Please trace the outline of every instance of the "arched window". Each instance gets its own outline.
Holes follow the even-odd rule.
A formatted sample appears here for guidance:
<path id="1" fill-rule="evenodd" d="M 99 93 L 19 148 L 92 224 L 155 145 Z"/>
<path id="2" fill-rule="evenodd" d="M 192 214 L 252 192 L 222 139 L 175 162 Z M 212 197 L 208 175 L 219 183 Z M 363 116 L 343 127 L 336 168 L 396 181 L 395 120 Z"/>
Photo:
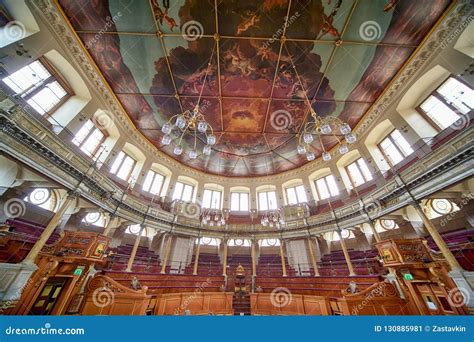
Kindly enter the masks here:
<path id="1" fill-rule="evenodd" d="M 199 244 L 203 245 L 212 246 L 219 246 L 220 242 L 220 239 L 213 238 L 207 237 L 203 237 L 199 239 Z"/>
<path id="2" fill-rule="evenodd" d="M 382 220 L 377 220 L 375 223 L 375 227 L 378 232 L 382 232 L 391 230 L 398 229 L 399 227 L 397 223 L 394 220 L 390 219 L 380 219 Z"/>
<path id="3" fill-rule="evenodd" d="M 439 130 L 442 130 L 448 127 L 458 120 L 460 116 L 469 113 L 474 107 L 474 91 L 468 86 L 456 78 L 451 75 L 444 83 L 431 93 L 425 101 L 423 101 L 417 109 L 433 127 Z"/>
<path id="4" fill-rule="evenodd" d="M 75 145 L 79 147 L 85 154 L 95 160 L 98 156 L 100 152 L 100 147 L 104 142 L 108 135 L 107 132 L 100 127 L 96 126 L 92 120 L 87 120 L 85 124 L 81 128 L 75 135 L 72 141 Z"/>
<path id="5" fill-rule="evenodd" d="M 135 225 L 130 225 L 126 228 L 125 233 L 129 234 L 138 235 L 140 232 L 141 230 L 141 236 L 146 236 L 146 228 L 142 228 L 141 224 L 133 224 Z"/>
<path id="6" fill-rule="evenodd" d="M 215 190 L 205 189 L 203 193 L 202 207 L 204 208 L 211 209 L 219 209 L 221 208 L 221 204 L 222 192 L 217 190 Z"/>
<path id="7" fill-rule="evenodd" d="M 298 204 L 307 202 L 307 198 L 305 189 L 303 185 L 296 185 L 298 186 L 288 187 L 285 189 L 287 197 L 288 203 L 290 205 Z"/>
<path id="8" fill-rule="evenodd" d="M 86 215 L 82 220 L 82 222 L 86 223 L 88 225 L 92 225 L 100 227 L 104 227 L 105 225 L 105 217 L 102 213 L 98 212 L 93 212 L 86 214 Z"/>
<path id="9" fill-rule="evenodd" d="M 450 214 L 459 210 L 460 210 L 459 206 L 455 203 L 447 199 L 443 199 L 441 198 L 439 199 L 431 199 L 427 201 L 427 216 L 432 219 L 446 215 Z"/>
<path id="10" fill-rule="evenodd" d="M 408 142 L 401 134 L 396 128 L 382 140 L 378 145 L 380 150 L 387 161 L 392 167 L 399 163 L 403 160 L 414 151 Z"/>
<path id="11" fill-rule="evenodd" d="M 329 175 L 318 179 L 313 182 L 315 182 L 315 186 L 317 193 L 319 199 L 322 200 L 326 199 L 330 197 L 337 196 L 339 195 L 339 190 L 334 177 L 333 175 Z"/>
<path id="12" fill-rule="evenodd" d="M 71 89 L 67 84 L 53 68 L 46 58 L 42 57 L 1 80 L 18 96 L 25 101 L 39 114 L 45 116 L 49 116 L 70 97 L 73 93 Z"/>
<path id="13" fill-rule="evenodd" d="M 347 173 L 349 176 L 350 181 L 353 187 L 357 187 L 373 179 L 373 177 L 364 159 L 360 158 L 346 166 Z"/>
<path id="14" fill-rule="evenodd" d="M 250 241 L 247 239 L 232 239 L 228 241 L 228 246 L 243 247 L 250 247 Z"/>
<path id="15" fill-rule="evenodd" d="M 280 240 L 278 239 L 264 239 L 260 240 L 260 246 L 263 247 L 275 247 L 280 246 Z"/>
<path id="16" fill-rule="evenodd" d="M 162 191 L 165 180 L 165 176 L 152 170 L 149 170 L 146 177 L 144 182 L 142 188 L 144 191 L 149 192 L 155 195 L 159 195 Z"/>
<path id="17" fill-rule="evenodd" d="M 259 209 L 260 211 L 275 210 L 277 209 L 276 191 L 262 191 L 258 193 L 258 199 Z"/>
<path id="18" fill-rule="evenodd" d="M 54 211 L 56 206 L 57 202 L 56 196 L 54 192 L 48 189 L 44 188 L 35 188 L 29 195 L 24 198 L 24 201 L 31 203 L 37 206 L 50 211 Z"/>
<path id="19" fill-rule="evenodd" d="M 230 209 L 231 211 L 240 212 L 245 212 L 249 211 L 249 193 L 247 192 L 231 192 L 230 195 L 230 203 L 231 201 Z"/>
<path id="20" fill-rule="evenodd" d="M 121 150 L 111 167 L 110 172 L 115 175 L 119 178 L 125 181 L 129 181 L 133 170 L 136 164 L 136 160 L 129 155 Z"/>
<path id="21" fill-rule="evenodd" d="M 194 190 L 194 186 L 180 182 L 176 182 L 173 193 L 172 200 L 180 200 L 188 202 L 192 201 L 193 194 Z"/>

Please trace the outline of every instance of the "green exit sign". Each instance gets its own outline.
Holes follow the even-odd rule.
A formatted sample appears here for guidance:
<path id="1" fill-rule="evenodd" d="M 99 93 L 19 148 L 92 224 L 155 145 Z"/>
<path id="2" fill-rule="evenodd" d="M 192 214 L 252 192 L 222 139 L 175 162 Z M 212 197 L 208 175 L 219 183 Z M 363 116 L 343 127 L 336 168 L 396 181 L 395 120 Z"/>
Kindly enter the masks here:
<path id="1" fill-rule="evenodd" d="M 82 266 L 78 267 L 75 269 L 73 274 L 77 276 L 80 276 L 82 274 L 84 267 L 80 267 Z"/>
<path id="2" fill-rule="evenodd" d="M 412 280 L 414 279 L 412 275 L 413 274 L 407 273 L 403 275 L 405 280 Z"/>

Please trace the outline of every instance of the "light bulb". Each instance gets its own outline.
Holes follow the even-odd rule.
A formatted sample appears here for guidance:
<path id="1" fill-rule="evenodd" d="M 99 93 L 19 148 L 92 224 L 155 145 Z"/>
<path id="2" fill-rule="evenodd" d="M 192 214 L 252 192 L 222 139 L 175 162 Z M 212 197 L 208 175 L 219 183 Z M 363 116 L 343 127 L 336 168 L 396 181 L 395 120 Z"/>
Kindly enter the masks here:
<path id="1" fill-rule="evenodd" d="M 164 126 L 163 124 L 162 131 L 164 134 L 168 134 L 171 133 L 172 129 L 172 126 L 168 123 L 167 122 Z"/>
<path id="2" fill-rule="evenodd" d="M 314 140 L 312 134 L 308 133 L 307 133 L 305 134 L 304 134 L 303 138 L 304 142 L 308 144 L 312 142 Z"/>
<path id="3" fill-rule="evenodd" d="M 208 157 L 211 153 L 211 147 L 207 145 L 205 146 L 204 146 L 203 150 L 203 154 L 206 155 L 208 155 Z"/>
<path id="4" fill-rule="evenodd" d="M 355 134 L 351 132 L 345 135 L 345 137 L 346 141 L 351 144 L 355 143 L 357 139 Z"/>
<path id="5" fill-rule="evenodd" d="M 185 118 L 181 115 L 177 117 L 176 122 L 176 126 L 181 129 L 182 129 L 186 126 L 186 122 Z"/>
<path id="6" fill-rule="evenodd" d="M 340 126 L 340 130 L 341 134 L 345 135 L 351 132 L 351 127 L 346 123 L 345 123 Z"/>
<path id="7" fill-rule="evenodd" d="M 208 126 L 206 122 L 204 121 L 200 121 L 198 124 L 198 131 L 202 133 L 205 133 L 207 129 L 207 125 Z"/>
<path id="8" fill-rule="evenodd" d="M 321 133 L 326 134 L 327 134 L 331 133 L 332 129 L 330 125 L 328 124 L 324 124 L 320 126 Z"/>
<path id="9" fill-rule="evenodd" d="M 342 154 L 346 154 L 349 150 L 348 146 L 345 144 L 341 144 L 339 147 L 339 153 Z"/>
<path id="10" fill-rule="evenodd" d="M 314 160 L 315 158 L 315 154 L 312 152 L 307 152 L 306 155 L 307 160 L 310 161 Z"/>
<path id="11" fill-rule="evenodd" d="M 189 151 L 188 155 L 190 159 L 196 159 L 197 157 L 197 152 L 194 150 L 190 150 L 192 151 Z"/>
<path id="12" fill-rule="evenodd" d="M 175 150 L 173 151 L 175 155 L 181 155 L 183 151 L 183 148 L 181 146 L 177 146 L 173 149 Z"/>
<path id="13" fill-rule="evenodd" d="M 166 136 L 165 134 L 162 138 L 162 144 L 165 145 L 169 145 L 171 142 L 171 138 L 170 136 L 166 134 Z"/>
<path id="14" fill-rule="evenodd" d="M 207 138 L 207 144 L 210 145 L 214 145 L 216 142 L 216 137 L 213 135 L 208 135 Z"/>
<path id="15" fill-rule="evenodd" d="M 298 145 L 297 149 L 298 153 L 299 154 L 301 155 L 306 153 L 306 149 L 305 146 L 301 145 Z"/>
<path id="16" fill-rule="evenodd" d="M 328 161 L 331 160 L 331 155 L 330 153 L 325 151 L 325 152 L 322 153 L 322 158 L 324 161 Z"/>

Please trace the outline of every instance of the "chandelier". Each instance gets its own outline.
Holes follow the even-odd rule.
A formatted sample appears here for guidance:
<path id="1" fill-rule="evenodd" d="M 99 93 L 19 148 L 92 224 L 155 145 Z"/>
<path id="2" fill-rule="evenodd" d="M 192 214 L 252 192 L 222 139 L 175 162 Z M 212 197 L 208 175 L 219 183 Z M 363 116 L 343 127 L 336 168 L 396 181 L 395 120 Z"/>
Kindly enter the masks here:
<path id="1" fill-rule="evenodd" d="M 226 223 L 226 219 L 224 214 L 221 210 L 217 209 L 208 209 L 203 211 L 201 216 L 202 216 L 201 222 L 203 225 L 214 226 L 219 226 L 217 227 L 224 226 Z"/>
<path id="2" fill-rule="evenodd" d="M 275 227 L 273 226 L 278 227 L 278 225 L 283 224 L 285 223 L 283 218 L 279 210 L 271 210 L 273 211 L 266 212 L 261 219 L 261 225 L 265 227 L 271 227 L 269 228 Z"/>
<path id="3" fill-rule="evenodd" d="M 205 116 L 203 112 L 204 108 L 200 106 L 201 98 L 211 66 L 211 62 L 215 51 L 215 43 L 213 48 L 207 68 L 202 86 L 197 103 L 193 109 L 182 112 L 173 116 L 163 125 L 161 130 L 164 134 L 161 141 L 163 145 L 169 145 L 173 139 L 171 135 L 173 132 L 179 137 L 178 142 L 173 151 L 174 155 L 181 155 L 184 151 L 182 144 L 183 138 L 186 136 L 190 136 L 194 143 L 192 149 L 186 152 L 190 159 L 195 159 L 198 157 L 197 144 L 198 139 L 202 141 L 203 137 L 206 143 L 201 152 L 205 155 L 209 156 L 212 150 L 211 146 L 215 145 L 216 141 L 212 126 L 206 121 Z"/>
<path id="4" fill-rule="evenodd" d="M 311 147 L 316 141 L 321 146 L 322 152 L 322 160 L 327 161 L 331 160 L 331 155 L 326 149 L 323 143 L 322 136 L 331 136 L 337 139 L 339 146 L 338 150 L 340 154 L 346 154 L 349 150 L 348 144 L 353 144 L 357 140 L 356 136 L 352 131 L 351 126 L 337 117 L 327 116 L 329 117 L 321 117 L 313 110 L 311 102 L 308 98 L 306 91 L 290 54 L 285 44 L 285 47 L 299 84 L 305 97 L 305 101 L 310 109 L 311 118 L 305 125 L 302 133 L 300 134 L 297 149 L 298 154 L 302 155 L 306 155 L 307 160 L 311 161 L 315 159 L 315 153 L 311 151 Z M 339 136 L 339 134 L 345 137 L 343 142 Z"/>

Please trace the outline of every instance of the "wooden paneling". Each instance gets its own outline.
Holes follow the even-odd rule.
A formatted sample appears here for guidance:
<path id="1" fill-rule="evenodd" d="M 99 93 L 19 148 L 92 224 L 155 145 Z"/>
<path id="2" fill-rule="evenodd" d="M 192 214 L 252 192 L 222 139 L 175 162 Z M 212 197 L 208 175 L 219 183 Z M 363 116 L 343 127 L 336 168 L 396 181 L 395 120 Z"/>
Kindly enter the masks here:
<path id="1" fill-rule="evenodd" d="M 254 315 L 328 315 L 331 313 L 329 300 L 327 297 L 319 296 L 310 296 L 285 293 L 278 297 L 274 294 L 264 293 L 251 294 L 251 313 Z"/>
<path id="2" fill-rule="evenodd" d="M 157 304 L 155 308 L 155 315 L 184 315 L 189 309 L 189 314 L 194 315 L 232 315 L 234 312 L 232 308 L 232 301 L 233 293 L 213 292 L 194 292 L 157 295 Z"/>

